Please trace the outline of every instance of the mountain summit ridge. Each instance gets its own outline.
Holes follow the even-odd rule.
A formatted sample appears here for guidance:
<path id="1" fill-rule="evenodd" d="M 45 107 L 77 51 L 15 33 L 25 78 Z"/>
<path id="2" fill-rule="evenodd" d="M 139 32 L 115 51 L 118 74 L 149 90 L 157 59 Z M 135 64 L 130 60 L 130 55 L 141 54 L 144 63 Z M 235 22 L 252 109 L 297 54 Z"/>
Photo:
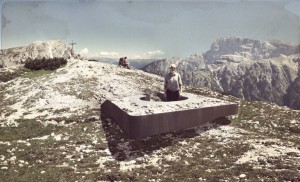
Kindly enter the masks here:
<path id="1" fill-rule="evenodd" d="M 286 55 L 290 55 L 299 53 L 299 46 L 281 42 L 281 41 L 277 40 L 265 41 L 261 41 L 247 38 L 235 37 L 222 37 L 213 42 L 210 50 L 204 53 L 203 56 L 207 63 L 213 63 L 217 60 L 222 56 L 227 55 L 240 55 L 241 57 L 248 58 L 252 60 L 266 59 L 280 56 L 280 54 Z"/>
<path id="2" fill-rule="evenodd" d="M 76 55 L 72 49 L 66 45 L 64 41 L 60 40 L 49 40 L 47 41 L 36 41 L 26 46 L 16 47 L 17 48 L 2 49 L 0 52 L 0 67 L 8 67 L 15 66 L 21 64 L 23 64 L 28 58 L 33 59 L 37 58 L 40 59 L 44 57 L 47 58 L 59 57 L 68 59 L 72 57 L 76 58 L 80 58 L 80 55 Z"/>
<path id="3" fill-rule="evenodd" d="M 197 57 L 190 56 L 186 58 L 175 61 L 171 60 L 161 60 L 150 64 L 144 67 L 143 70 L 160 75 L 165 75 L 168 71 L 168 65 L 172 63 L 178 63 L 177 71 L 181 74 L 184 84 L 196 87 L 207 87 L 213 90 L 233 95 L 237 97 L 252 101 L 261 101 L 272 102 L 281 105 L 286 105 L 296 109 L 300 109 L 300 105 L 287 99 L 293 99 L 285 94 L 291 93 L 298 96 L 300 91 L 293 90 L 286 91 L 299 75 L 300 62 L 295 60 L 300 60 L 299 46 L 287 44 L 277 41 L 262 41 L 244 38 L 234 37 L 222 37 L 213 43 L 210 50 Z"/>

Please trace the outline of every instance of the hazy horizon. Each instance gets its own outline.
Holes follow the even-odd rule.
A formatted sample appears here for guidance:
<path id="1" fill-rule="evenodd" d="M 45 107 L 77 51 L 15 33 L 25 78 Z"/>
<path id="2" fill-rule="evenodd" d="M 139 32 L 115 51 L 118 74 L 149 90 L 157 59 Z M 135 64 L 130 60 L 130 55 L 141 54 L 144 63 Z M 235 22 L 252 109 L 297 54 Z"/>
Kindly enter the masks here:
<path id="1" fill-rule="evenodd" d="M 200 54 L 210 49 L 211 44 L 218 38 L 231 36 L 249 38 L 263 41 L 274 39 L 295 44 L 300 44 L 300 2 L 293 0 L 261 1 L 190 1 L 185 2 L 181 1 L 99 1 L 92 0 L 66 1 L 52 1 L 2 1 L 1 38 L 1 48 L 24 46 L 36 41 L 59 40 L 69 43 L 73 40 L 77 43 L 74 47 L 75 51 L 89 57 L 93 56 L 115 58 L 122 56 L 126 56 L 131 58 L 152 59 L 176 57 L 186 57 L 193 54 Z"/>

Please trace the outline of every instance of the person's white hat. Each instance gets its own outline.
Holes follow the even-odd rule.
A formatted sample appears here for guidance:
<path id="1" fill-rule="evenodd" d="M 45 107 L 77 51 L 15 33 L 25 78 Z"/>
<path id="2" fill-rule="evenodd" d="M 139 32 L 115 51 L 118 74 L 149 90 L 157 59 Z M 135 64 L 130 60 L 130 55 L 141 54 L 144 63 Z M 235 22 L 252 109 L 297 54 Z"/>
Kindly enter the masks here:
<path id="1" fill-rule="evenodd" d="M 176 68 L 176 65 L 175 64 L 171 64 L 170 67 L 171 68 Z"/>

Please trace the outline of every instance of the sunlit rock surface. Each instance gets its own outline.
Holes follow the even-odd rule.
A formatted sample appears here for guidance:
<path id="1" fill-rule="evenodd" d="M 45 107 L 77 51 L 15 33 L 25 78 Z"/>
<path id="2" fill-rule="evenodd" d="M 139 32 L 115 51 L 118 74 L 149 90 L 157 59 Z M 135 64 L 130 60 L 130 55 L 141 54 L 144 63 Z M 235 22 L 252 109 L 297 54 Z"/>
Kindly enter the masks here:
<path id="1" fill-rule="evenodd" d="M 60 40 L 50 40 L 45 42 L 39 41 L 37 41 L 32 43 L 27 46 L 12 48 L 6 49 L 2 49 L 0 53 L 0 65 L 3 67 L 9 67 L 21 64 L 23 64 L 26 60 L 28 58 L 34 59 L 37 58 L 41 59 L 42 57 L 49 58 L 60 57 L 68 59 L 72 57 L 79 58 L 79 55 L 75 55 L 71 48 L 66 45 L 67 44 Z"/>

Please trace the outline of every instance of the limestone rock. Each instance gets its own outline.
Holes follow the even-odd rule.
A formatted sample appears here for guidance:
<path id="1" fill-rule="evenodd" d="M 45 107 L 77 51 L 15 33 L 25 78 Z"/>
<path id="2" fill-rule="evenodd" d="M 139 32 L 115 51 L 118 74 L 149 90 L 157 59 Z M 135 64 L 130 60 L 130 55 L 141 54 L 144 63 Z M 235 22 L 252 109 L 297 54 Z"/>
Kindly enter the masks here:
<path id="1" fill-rule="evenodd" d="M 168 63 L 178 63 L 177 71 L 182 75 L 183 84 L 195 87 L 206 87 L 219 92 L 233 95 L 248 100 L 264 101 L 271 102 L 281 105 L 287 103 L 292 104 L 288 101 L 284 101 L 283 97 L 287 92 L 287 90 L 300 73 L 299 60 L 299 46 L 287 44 L 279 41 L 261 41 L 244 38 L 230 37 L 225 37 L 217 40 L 212 44 L 211 49 L 202 55 L 195 55 L 175 61 L 157 61 L 146 66 L 143 70 L 153 73 L 161 75 L 165 74 L 168 70 Z M 294 89 L 290 89 L 290 93 L 294 93 Z"/>
<path id="2" fill-rule="evenodd" d="M 294 54 L 299 53 L 299 49 L 296 45 L 292 45 L 278 41 L 262 41 L 245 38 L 233 37 L 223 37 L 212 43 L 210 51 L 205 52 L 203 56 L 207 63 L 215 63 L 219 60 L 222 60 L 222 56 L 227 55 L 238 55 L 240 61 L 240 57 L 249 58 L 253 60 L 261 59 L 265 59 L 280 56 L 280 54 L 286 55 L 290 55 Z M 232 61 L 235 59 L 231 59 Z"/>
<path id="3" fill-rule="evenodd" d="M 8 67 L 17 65 L 22 64 L 29 58 L 33 59 L 37 58 L 41 58 L 46 57 L 44 58 L 62 57 L 68 59 L 71 57 L 78 58 L 76 59 L 80 58 L 80 55 L 75 54 L 63 41 L 59 40 L 51 40 L 45 42 L 37 41 L 32 43 L 27 46 L 12 48 L 7 49 L 3 49 L 0 53 L 1 57 L 0 58 L 0 66 L 4 67 Z"/>
<path id="4" fill-rule="evenodd" d="M 287 90 L 287 92 L 284 96 L 284 104 L 291 108 L 300 110 L 300 77 L 297 77 L 292 83 Z"/>
<path id="5" fill-rule="evenodd" d="M 178 65 L 178 63 L 182 60 L 178 57 L 174 57 L 170 59 L 165 59 L 154 61 L 156 62 L 151 63 L 146 66 L 142 68 L 142 70 L 153 73 L 159 75 L 164 76 L 169 70 L 169 68 L 170 64 L 174 64 Z"/>
<path id="6" fill-rule="evenodd" d="M 247 100 L 251 100 L 272 102 L 283 106 L 283 95 L 285 95 L 286 91 L 289 86 L 297 76 L 296 64 L 287 58 L 283 59 L 276 58 L 278 59 L 272 59 L 256 61 L 249 61 L 240 63 L 236 63 L 226 64 L 216 71 L 217 73 L 217 79 L 219 80 L 224 92 Z"/>

